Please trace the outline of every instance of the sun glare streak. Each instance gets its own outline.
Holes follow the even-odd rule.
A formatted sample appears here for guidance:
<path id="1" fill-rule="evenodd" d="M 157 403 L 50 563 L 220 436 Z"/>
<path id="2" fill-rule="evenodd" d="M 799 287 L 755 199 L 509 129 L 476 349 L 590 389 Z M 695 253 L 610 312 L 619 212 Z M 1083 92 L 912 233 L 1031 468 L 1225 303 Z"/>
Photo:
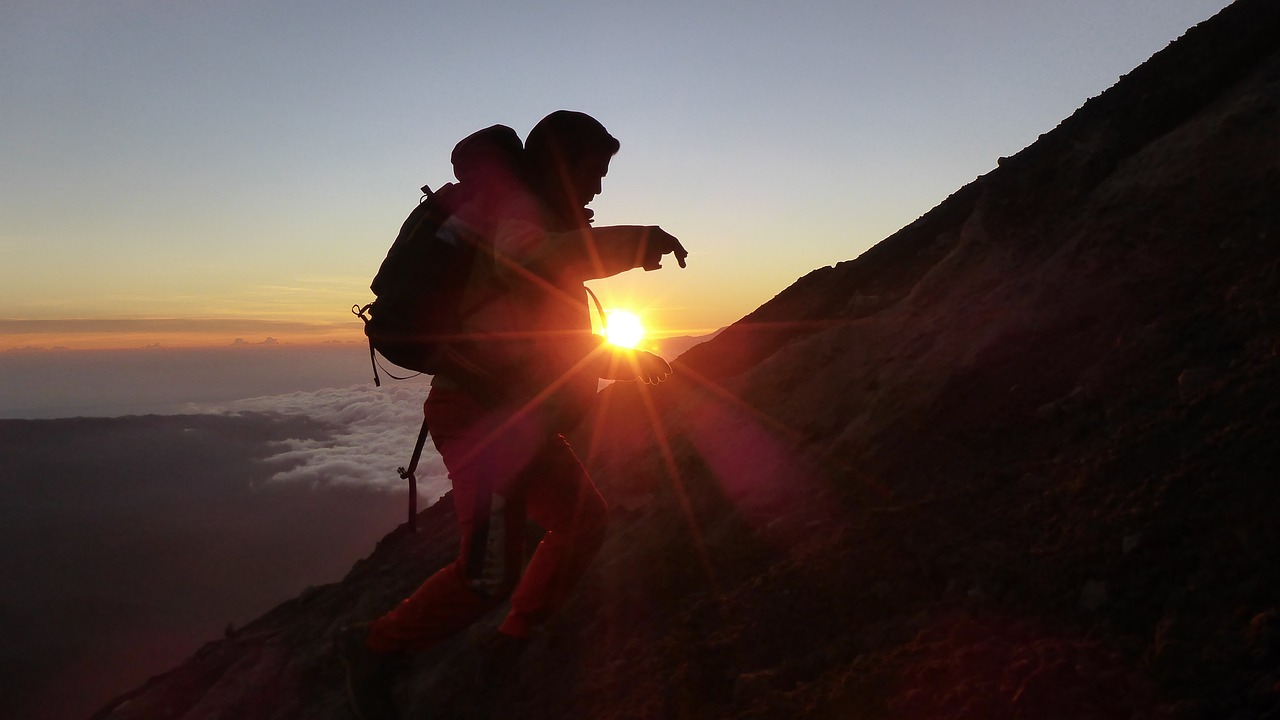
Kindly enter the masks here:
<path id="1" fill-rule="evenodd" d="M 712 562 L 689 495 L 669 441 L 668 434 L 650 394 L 650 388 L 641 384 L 638 388 L 642 404 L 659 445 L 665 467 L 674 489 L 683 515 L 688 526 L 698 555 L 718 600 L 724 600 L 718 575 Z"/>
<path id="2" fill-rule="evenodd" d="M 632 312 L 620 309 L 605 310 L 606 325 L 604 329 L 605 337 L 609 343 L 619 347 L 631 349 L 637 347 L 647 334 L 639 316 Z"/>

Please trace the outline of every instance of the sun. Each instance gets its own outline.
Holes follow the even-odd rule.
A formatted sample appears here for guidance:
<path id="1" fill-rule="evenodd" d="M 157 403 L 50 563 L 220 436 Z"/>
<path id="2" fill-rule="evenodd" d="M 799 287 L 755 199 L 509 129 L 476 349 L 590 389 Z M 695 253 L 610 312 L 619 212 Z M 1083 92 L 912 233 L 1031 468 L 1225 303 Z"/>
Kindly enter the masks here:
<path id="1" fill-rule="evenodd" d="M 645 333 L 642 321 L 636 314 L 626 310 L 614 309 L 605 312 L 606 324 L 604 331 L 607 341 L 616 346 L 627 348 L 634 348 L 643 340 Z"/>

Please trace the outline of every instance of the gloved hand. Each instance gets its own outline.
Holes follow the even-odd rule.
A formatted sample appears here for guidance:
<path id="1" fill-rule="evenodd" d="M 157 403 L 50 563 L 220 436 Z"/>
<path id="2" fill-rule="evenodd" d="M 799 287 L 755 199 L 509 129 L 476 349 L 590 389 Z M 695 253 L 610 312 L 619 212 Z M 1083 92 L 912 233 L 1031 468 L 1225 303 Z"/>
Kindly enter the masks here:
<path id="1" fill-rule="evenodd" d="M 686 260 L 688 253 L 676 237 L 656 226 L 652 226 L 646 243 L 643 266 L 644 270 L 649 271 L 660 269 L 662 256 L 668 253 L 674 254 L 680 267 L 686 267 Z"/>
<path id="2" fill-rule="evenodd" d="M 631 366 L 641 380 L 648 384 L 658 384 L 667 378 L 672 372 L 670 365 L 661 357 L 653 353 L 640 350 L 633 350 Z"/>

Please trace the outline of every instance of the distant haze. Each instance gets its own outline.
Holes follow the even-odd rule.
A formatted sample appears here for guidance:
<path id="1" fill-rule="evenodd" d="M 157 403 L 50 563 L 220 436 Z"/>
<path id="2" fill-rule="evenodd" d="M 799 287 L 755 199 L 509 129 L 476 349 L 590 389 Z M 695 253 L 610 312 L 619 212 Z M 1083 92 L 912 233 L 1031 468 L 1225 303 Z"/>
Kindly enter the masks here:
<path id="1" fill-rule="evenodd" d="M 191 413 L 239 400 L 324 389 L 355 387 L 373 391 L 373 372 L 365 342 L 332 343 L 314 346 L 247 342 L 224 348 L 162 348 L 123 350 L 0 351 L 0 418 L 114 417 L 128 415 Z M 690 347 L 713 337 L 714 333 L 696 337 L 684 336 L 652 341 L 653 348 L 670 360 Z M 384 392 L 418 386 L 425 398 L 427 377 L 407 381 L 395 380 L 383 373 Z M 271 410 L 269 400 L 256 403 L 255 409 Z M 392 366 L 385 366 L 396 375 L 413 375 Z"/>
<path id="2" fill-rule="evenodd" d="M 329 387 L 345 387 L 365 383 L 373 385 L 366 345 L 355 342 L 316 346 L 248 345 L 221 348 L 85 351 L 0 352 L 0 418 L 40 418 L 145 414 L 172 414 L 197 410 L 199 405 Z"/>

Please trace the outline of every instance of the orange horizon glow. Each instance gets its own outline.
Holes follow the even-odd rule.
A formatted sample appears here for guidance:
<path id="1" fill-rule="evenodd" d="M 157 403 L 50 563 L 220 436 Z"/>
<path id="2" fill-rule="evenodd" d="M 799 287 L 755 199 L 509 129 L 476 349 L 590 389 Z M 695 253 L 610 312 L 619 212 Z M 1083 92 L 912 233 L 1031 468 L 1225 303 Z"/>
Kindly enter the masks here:
<path id="1" fill-rule="evenodd" d="M 0 319 L 0 352 L 32 352 L 62 350 L 119 350 L 165 348 L 183 349 L 282 345 L 299 346 L 365 342 L 360 322 L 354 319 L 350 324 L 270 321 L 189 319 L 165 319 L 14 321 Z"/>
<path id="2" fill-rule="evenodd" d="M 193 349 L 285 345 L 293 347 L 344 344 L 362 345 L 367 342 L 360 321 L 353 317 L 350 322 L 324 322 L 215 319 L 204 318 L 196 319 L 62 319 L 45 321 L 0 319 L 0 353 L 13 352 L 168 349 Z M 641 334 L 628 347 L 650 348 L 657 342 L 667 338 L 710 334 L 719 328 L 653 328 L 641 313 L 617 309 L 608 312 L 631 315 L 640 326 Z"/>

